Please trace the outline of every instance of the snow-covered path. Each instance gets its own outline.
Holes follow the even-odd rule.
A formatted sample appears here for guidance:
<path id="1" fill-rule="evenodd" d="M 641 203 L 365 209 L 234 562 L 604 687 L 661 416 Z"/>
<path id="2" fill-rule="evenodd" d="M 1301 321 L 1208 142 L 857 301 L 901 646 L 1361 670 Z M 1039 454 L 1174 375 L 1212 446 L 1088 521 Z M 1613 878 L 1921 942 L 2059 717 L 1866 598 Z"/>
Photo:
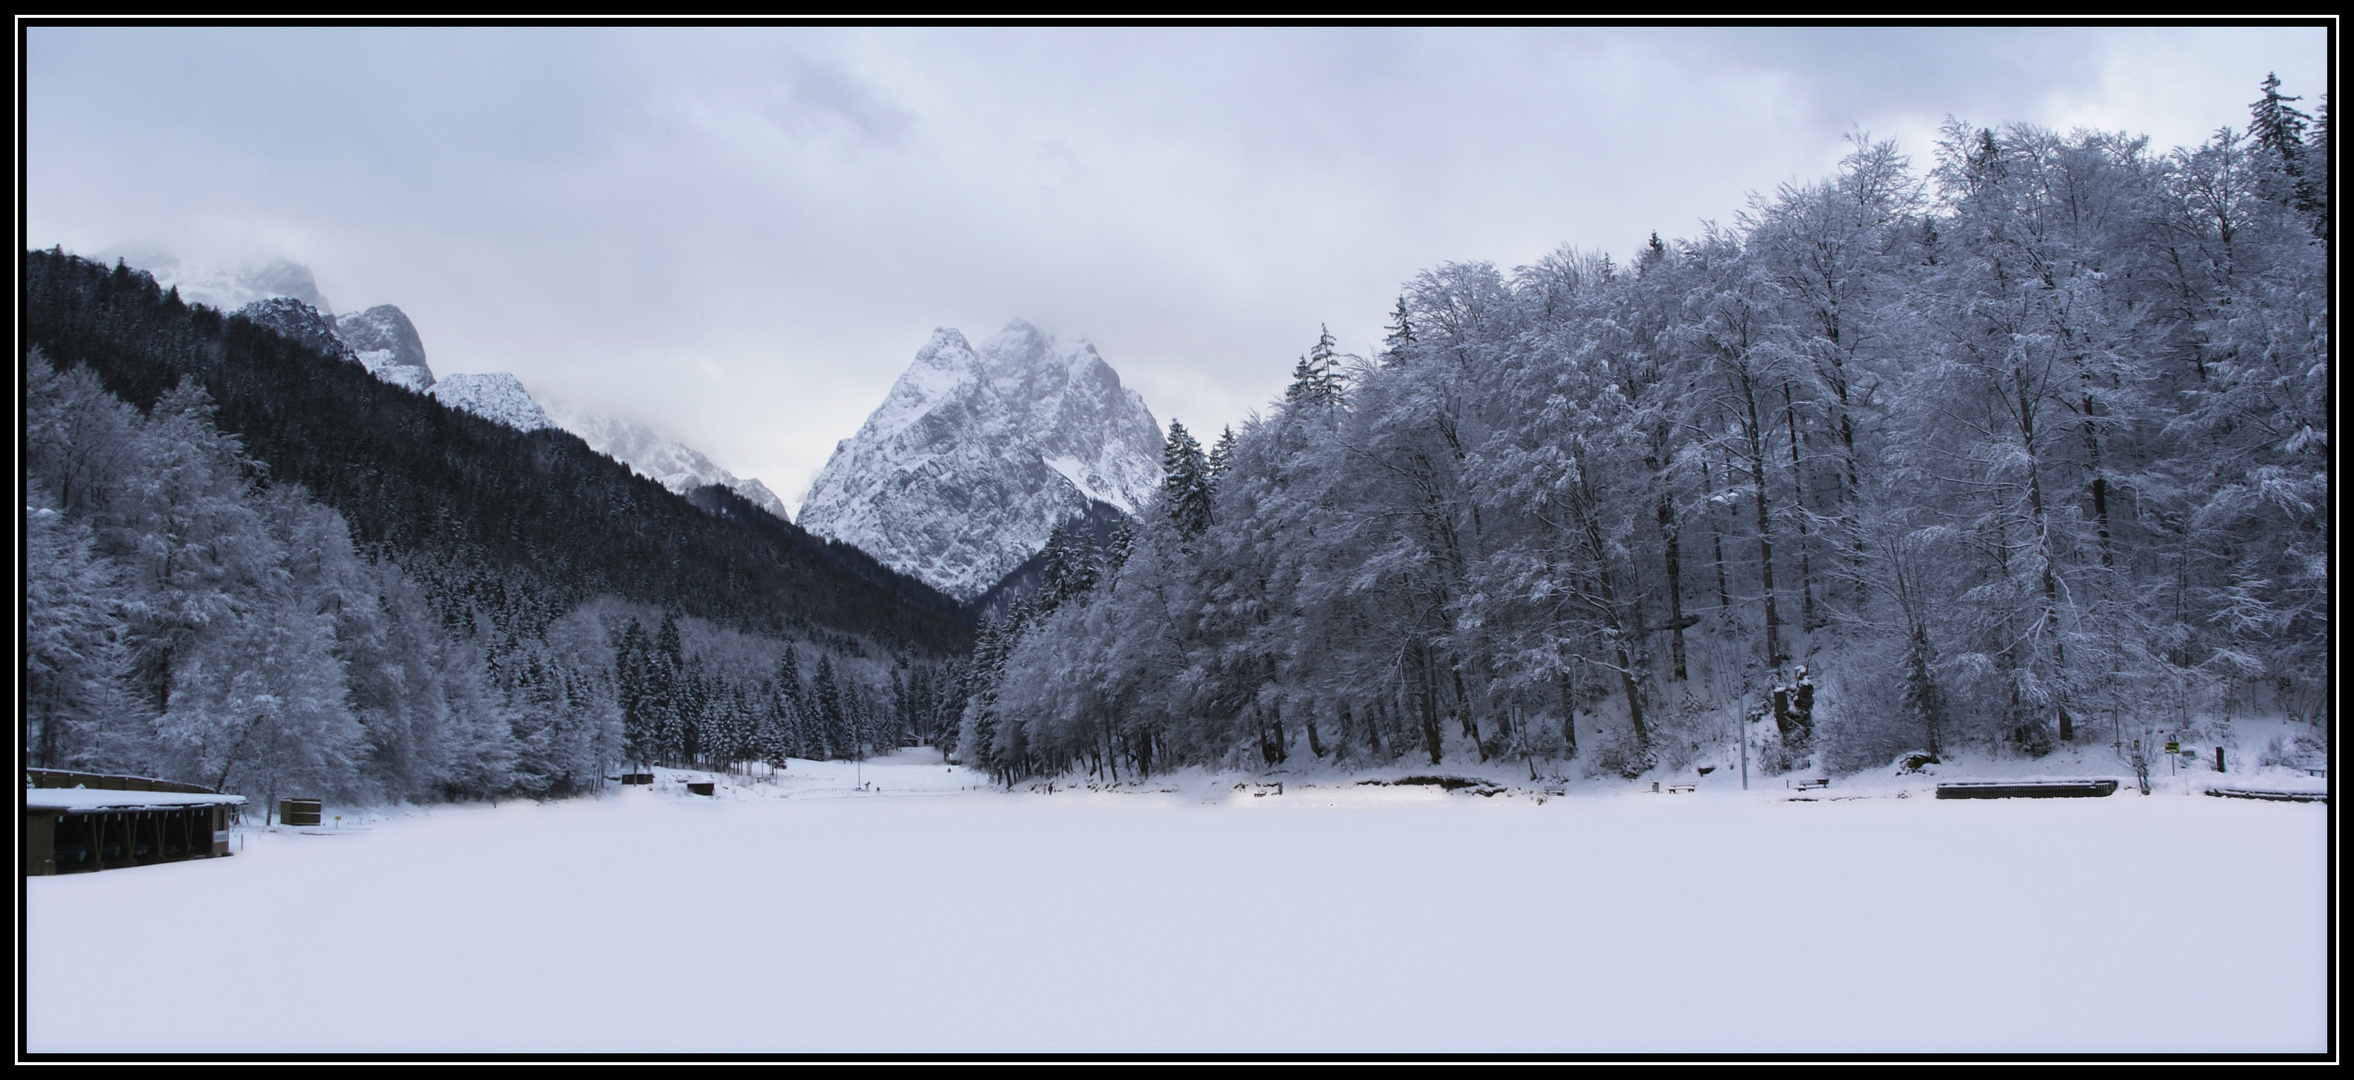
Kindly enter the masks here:
<path id="1" fill-rule="evenodd" d="M 2176 797 L 1968 802 L 1889 798 L 1803 804 L 1740 796 L 1476 797 L 1421 788 L 1293 788 L 1282 796 L 962 792 L 960 774 L 908 762 L 864 767 L 879 796 L 806 780 L 792 798 L 697 799 L 641 789 L 603 800 L 434 809 L 327 836 L 258 833 L 236 858 L 26 881 L 26 1048 L 44 1051 L 844 1052 L 875 1051 L 2320 1052 L 2326 1035 L 2326 806 Z"/>

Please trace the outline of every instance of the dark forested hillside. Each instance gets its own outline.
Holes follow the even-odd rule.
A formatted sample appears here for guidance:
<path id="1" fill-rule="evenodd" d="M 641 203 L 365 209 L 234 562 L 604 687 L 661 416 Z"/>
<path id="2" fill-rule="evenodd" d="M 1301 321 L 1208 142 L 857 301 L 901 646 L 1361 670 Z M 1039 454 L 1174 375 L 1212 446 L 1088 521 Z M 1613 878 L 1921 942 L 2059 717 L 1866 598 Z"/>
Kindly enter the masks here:
<path id="1" fill-rule="evenodd" d="M 705 485 L 686 494 L 688 501 L 711 514 L 739 524 L 755 534 L 768 539 L 783 549 L 821 558 L 890 595 L 929 612 L 966 623 L 973 623 L 966 606 L 919 580 L 890 569 L 863 550 L 838 540 L 817 537 L 772 513 L 724 485 Z"/>
<path id="2" fill-rule="evenodd" d="M 39 349 L 60 368 L 86 364 L 118 396 L 145 411 L 187 377 L 217 403 L 217 420 L 278 483 L 297 483 L 345 517 L 360 545 L 394 551 L 447 618 L 471 607 L 511 634 L 531 635 L 589 598 L 607 594 L 758 633 L 807 638 L 820 631 L 856 635 L 919 658 L 946 656 L 967 646 L 971 632 L 946 599 L 851 552 L 835 552 L 787 522 L 705 511 L 554 429 L 522 433 L 452 408 L 206 307 L 186 305 L 142 274 L 51 251 L 24 255 L 21 345 Z"/>

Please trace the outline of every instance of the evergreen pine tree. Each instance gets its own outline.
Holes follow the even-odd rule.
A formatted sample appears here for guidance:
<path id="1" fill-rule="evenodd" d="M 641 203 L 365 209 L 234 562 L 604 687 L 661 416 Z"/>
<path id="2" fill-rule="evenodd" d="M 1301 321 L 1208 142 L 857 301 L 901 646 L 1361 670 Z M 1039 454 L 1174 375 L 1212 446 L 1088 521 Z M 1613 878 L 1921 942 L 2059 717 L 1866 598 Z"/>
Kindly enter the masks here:
<path id="1" fill-rule="evenodd" d="M 2280 204 L 2290 206 L 2313 221 L 2316 235 L 2320 235 L 2319 213 L 2324 203 L 2319 187 L 2309 174 L 2307 137 L 2312 118 L 2290 104 L 2302 97 L 2281 94 L 2277 73 L 2270 73 L 2261 85 L 2263 96 L 2251 105 L 2250 132 L 2263 152 L 2273 178 L 2266 186 L 2266 194 Z"/>
<path id="2" fill-rule="evenodd" d="M 1329 329 L 1324 327 L 1315 346 L 1295 364 L 1292 382 L 1286 391 L 1286 407 L 1293 411 L 1339 404 L 1342 396 L 1337 351 Z"/>
<path id="3" fill-rule="evenodd" d="M 1115 576 L 1127 561 L 1135 539 L 1135 528 L 1131 519 L 1123 518 L 1113 530 L 1106 546 L 1103 561 L 1103 577 L 1110 578 Z"/>
<path id="4" fill-rule="evenodd" d="M 822 758 L 822 752 L 813 745 L 814 732 L 810 723 L 806 696 L 798 666 L 796 650 L 789 645 L 784 648 L 775 677 L 776 707 L 780 717 L 780 735 L 792 754 L 808 759 Z"/>
<path id="5" fill-rule="evenodd" d="M 827 757 L 847 757 L 850 752 L 850 743 L 839 685 L 829 656 L 821 653 L 819 666 L 813 681 L 811 699 L 814 726 L 820 734 L 823 754 Z"/>
<path id="6" fill-rule="evenodd" d="M 1208 473 L 1213 482 L 1225 475 L 1232 465 L 1236 451 L 1236 439 L 1230 425 L 1222 429 L 1222 433 L 1210 450 L 1207 457 Z"/>
<path id="7" fill-rule="evenodd" d="M 1638 278 L 1666 262 L 1667 249 L 1657 232 L 1653 230 L 1644 248 L 1637 256 L 1636 271 Z"/>
<path id="8" fill-rule="evenodd" d="M 1073 519 L 1055 528 L 1044 553 L 1046 557 L 1035 602 L 1043 614 L 1094 589 L 1098 573 L 1093 547 L 1087 536 L 1087 527 L 1083 519 Z"/>
<path id="9" fill-rule="evenodd" d="M 1189 537 L 1199 534 L 1211 524 L 1211 479 L 1208 463 L 1200 446 L 1178 421 L 1172 419 L 1163 459 L 1162 506 L 1181 535 Z"/>
<path id="10" fill-rule="evenodd" d="M 658 727 L 654 706 L 653 645 L 640 622 L 633 618 L 626 625 L 616 645 L 615 668 L 616 691 L 623 724 L 624 755 L 628 761 L 641 770 L 652 762 L 655 752 Z"/>
<path id="11" fill-rule="evenodd" d="M 685 744 L 684 725 L 688 718 L 684 710 L 686 666 L 675 612 L 666 611 L 655 637 L 649 661 L 646 687 L 652 755 L 658 760 L 671 766 L 677 766 Z"/>
<path id="12" fill-rule="evenodd" d="M 1385 367 L 1401 365 L 1408 362 L 1411 349 L 1417 342 L 1411 319 L 1404 297 L 1400 294 L 1386 329 L 1382 362 Z"/>

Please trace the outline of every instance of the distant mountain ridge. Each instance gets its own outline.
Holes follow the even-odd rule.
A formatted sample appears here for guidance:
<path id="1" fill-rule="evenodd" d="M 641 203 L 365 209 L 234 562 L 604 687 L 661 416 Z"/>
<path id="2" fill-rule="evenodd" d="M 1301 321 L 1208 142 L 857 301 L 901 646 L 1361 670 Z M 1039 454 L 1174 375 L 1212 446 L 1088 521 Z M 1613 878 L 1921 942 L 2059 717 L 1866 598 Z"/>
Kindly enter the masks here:
<path id="1" fill-rule="evenodd" d="M 342 352 L 325 352 L 258 319 L 188 305 L 160 292 L 152 276 L 123 267 L 109 269 L 61 252 L 34 251 L 21 262 L 22 340 L 60 368 L 87 363 L 113 394 L 144 410 L 184 380 L 202 387 L 216 404 L 215 422 L 267 469 L 268 482 L 298 484 L 346 517 L 356 542 L 396 552 L 450 620 L 477 610 L 516 634 L 535 635 L 550 620 L 602 594 L 667 608 L 756 633 L 834 642 L 851 656 L 869 648 L 912 659 L 946 657 L 970 647 L 971 629 L 958 605 L 927 587 L 764 513 L 752 516 L 707 497 L 700 506 L 636 475 L 568 433 L 545 428 L 528 431 L 431 404 L 364 371 Z M 306 304 L 258 310 L 315 330 L 318 313 Z"/>
<path id="2" fill-rule="evenodd" d="M 780 520 L 792 519 L 782 500 L 759 480 L 739 478 L 693 447 L 662 436 L 644 425 L 579 410 L 567 404 L 549 405 L 547 416 L 557 426 L 578 436 L 591 447 L 684 496 L 710 484 L 725 487 Z"/>
<path id="3" fill-rule="evenodd" d="M 781 519 L 791 518 L 781 499 L 757 479 L 740 479 L 692 447 L 659 436 L 643 426 L 568 409 L 551 412 L 510 373 L 459 373 L 437 379 L 430 367 L 422 337 L 409 317 L 397 306 L 386 304 L 335 316 L 308 267 L 280 258 L 255 267 L 210 267 L 187 263 L 168 254 L 141 247 L 104 252 L 98 262 L 119 261 L 141 268 L 163 288 L 179 287 L 185 302 L 202 303 L 237 314 L 320 353 L 357 363 L 381 380 L 435 397 L 443 403 L 527 432 L 557 426 L 581 436 L 590 446 L 682 495 L 709 484 L 723 485 Z"/>
<path id="4" fill-rule="evenodd" d="M 524 432 L 555 426 L 515 376 L 507 373 L 461 373 L 435 379 L 426 363 L 422 343 L 411 321 L 395 306 L 383 305 L 337 319 L 293 297 L 272 297 L 248 303 L 235 314 L 315 352 L 359 365 L 382 381 L 427 394 L 445 403 Z"/>
<path id="5" fill-rule="evenodd" d="M 813 533 L 857 546 L 888 565 L 969 603 L 979 598 L 1043 548 L 1056 526 L 1101 504 L 1134 515 L 1161 483 L 1162 430 L 1139 395 L 1123 386 L 1116 371 L 1084 339 L 1068 347 L 1046 332 L 1018 318 L 976 350 L 956 329 L 938 329 L 857 434 L 839 444 L 802 503 L 798 522 Z"/>

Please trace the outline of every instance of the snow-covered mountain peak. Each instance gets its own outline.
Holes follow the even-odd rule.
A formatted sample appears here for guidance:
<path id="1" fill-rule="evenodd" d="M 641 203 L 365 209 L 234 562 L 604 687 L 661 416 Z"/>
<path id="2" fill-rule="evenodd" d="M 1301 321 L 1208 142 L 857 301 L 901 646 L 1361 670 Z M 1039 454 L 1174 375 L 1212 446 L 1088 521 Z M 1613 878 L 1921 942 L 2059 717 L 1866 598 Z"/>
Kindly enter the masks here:
<path id="1" fill-rule="evenodd" d="M 801 506 L 800 523 L 814 533 L 846 541 L 962 600 L 979 595 L 1038 550 L 1057 525 L 1099 501 L 1133 514 L 1160 483 L 1161 430 L 1140 397 L 1122 385 L 1117 374 L 1085 340 L 1067 346 L 1039 327 L 1017 318 L 976 350 L 958 330 L 938 329 L 857 434 L 839 444 Z"/>
<path id="2" fill-rule="evenodd" d="M 359 362 L 354 351 L 338 332 L 335 320 L 305 301 L 291 297 L 279 296 L 253 301 L 236 310 L 235 315 L 324 355 Z"/>
<path id="3" fill-rule="evenodd" d="M 890 438 L 978 377 L 981 361 L 962 333 L 952 328 L 939 328 L 918 352 L 913 363 L 894 384 L 881 405 L 870 416 L 855 438 L 864 441 L 876 441 Z"/>
<path id="4" fill-rule="evenodd" d="M 511 373 L 450 374 L 435 382 L 429 392 L 432 396 L 446 404 L 526 432 L 554 426 L 539 405 Z"/>
<path id="5" fill-rule="evenodd" d="M 384 381 L 422 392 L 435 383 L 420 335 L 403 311 L 394 305 L 379 305 L 360 312 L 347 313 L 334 319 L 339 336 L 352 348 L 358 362 Z"/>
<path id="6" fill-rule="evenodd" d="M 1025 320 L 1015 319 L 984 343 L 980 351 L 984 372 L 995 378 L 1019 378 L 1054 358 L 1055 342 L 1052 337 Z"/>

